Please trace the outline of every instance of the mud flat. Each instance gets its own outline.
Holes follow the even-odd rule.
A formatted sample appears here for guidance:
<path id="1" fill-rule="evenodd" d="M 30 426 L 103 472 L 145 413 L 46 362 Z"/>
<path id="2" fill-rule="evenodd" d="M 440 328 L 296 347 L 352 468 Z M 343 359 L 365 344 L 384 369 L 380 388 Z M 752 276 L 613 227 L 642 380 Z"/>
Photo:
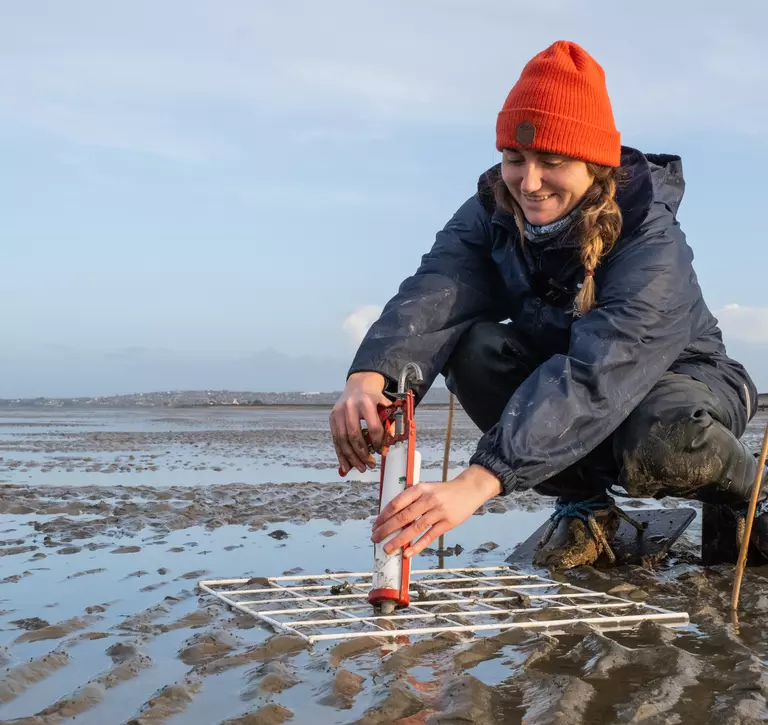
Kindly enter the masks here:
<path id="1" fill-rule="evenodd" d="M 645 624 L 630 632 L 603 634 L 588 630 L 562 637 L 516 631 L 474 639 L 453 634 L 405 642 L 393 650 L 375 637 L 307 648 L 301 639 L 267 630 L 247 616 L 230 612 L 194 588 L 199 579 L 323 572 L 327 568 L 370 569 L 370 519 L 376 507 L 375 485 L 365 480 L 345 482 L 313 475 L 332 462 L 324 435 L 308 433 L 328 412 L 266 419 L 254 411 L 242 416 L 194 411 L 162 422 L 144 413 L 18 420 L 25 426 L 3 428 L 0 503 L 0 723 L 92 725 L 342 723 L 415 725 L 424 723 L 553 723 L 744 724 L 768 719 L 768 569 L 749 569 L 744 584 L 738 630 L 730 622 L 728 608 L 732 568 L 698 566 L 698 522 L 678 544 L 675 555 L 654 572 L 631 566 L 608 571 L 585 568 L 566 574 L 567 581 L 691 614 L 691 626 L 678 631 Z M 451 566 L 497 564 L 547 516 L 546 502 L 528 495 L 494 503 L 447 536 Z M 223 451 L 201 453 L 198 464 L 207 470 L 170 469 L 170 457 L 155 470 L 125 471 L 109 476 L 84 464 L 133 456 L 133 463 L 168 449 L 169 435 L 178 435 L 176 455 L 193 456 L 196 442 L 217 440 Z M 423 424 L 428 464 L 439 461 L 442 414 Z M 265 480 L 278 455 L 288 455 L 295 444 L 299 452 L 282 479 Z M 50 464 L 60 455 L 93 458 L 68 473 Z M 458 435 L 457 461 L 477 435 L 466 422 Z M 7 466 L 9 460 L 39 460 L 38 470 Z M 251 449 L 256 440 L 271 456 L 266 463 Z M 419 567 L 436 566 L 436 554 L 420 557 Z M 243 467 L 243 476 L 234 476 L 229 455 Z M 306 463 L 299 479 L 293 475 L 296 461 Z M 216 474 L 213 483 L 195 476 Z"/>

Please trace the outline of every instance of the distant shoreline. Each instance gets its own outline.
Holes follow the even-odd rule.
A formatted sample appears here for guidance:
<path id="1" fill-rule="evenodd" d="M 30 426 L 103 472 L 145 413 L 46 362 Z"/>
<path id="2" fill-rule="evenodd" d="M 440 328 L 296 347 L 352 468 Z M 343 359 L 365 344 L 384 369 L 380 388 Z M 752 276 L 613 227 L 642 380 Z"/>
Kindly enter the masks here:
<path id="1" fill-rule="evenodd" d="M 333 409 L 334 403 L 279 403 L 254 405 L 236 404 L 195 404 L 166 406 L 136 405 L 85 405 L 81 404 L 67 405 L 14 405 L 0 406 L 0 415 L 5 411 L 59 411 L 63 410 L 72 411 L 78 410 L 99 411 L 132 411 L 137 410 L 160 411 L 191 410 L 259 410 L 282 409 Z M 445 409 L 449 408 L 449 403 L 420 403 L 417 409 Z"/>
<path id="2" fill-rule="evenodd" d="M 150 392 L 94 396 L 49 396 L 0 398 L 0 409 L 65 409 L 69 410 L 92 409 L 188 409 L 215 408 L 272 409 L 289 407 L 296 408 L 313 408 L 333 406 L 343 394 L 342 390 L 317 392 L 292 391 L 276 392 L 245 390 L 168 390 Z M 421 405 L 448 406 L 451 395 L 445 387 L 433 386 L 424 396 Z"/>

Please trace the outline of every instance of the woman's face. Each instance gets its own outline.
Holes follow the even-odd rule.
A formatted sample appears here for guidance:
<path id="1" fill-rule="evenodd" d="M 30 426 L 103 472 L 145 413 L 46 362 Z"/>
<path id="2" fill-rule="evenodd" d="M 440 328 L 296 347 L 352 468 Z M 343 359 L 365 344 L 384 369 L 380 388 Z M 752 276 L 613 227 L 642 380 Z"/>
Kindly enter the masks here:
<path id="1" fill-rule="evenodd" d="M 594 181 L 585 162 L 560 155 L 531 150 L 521 150 L 509 148 L 503 150 L 502 161 L 502 177 L 510 193 L 520 206 L 527 221 L 534 225 L 546 225 L 570 213 L 578 204 Z"/>

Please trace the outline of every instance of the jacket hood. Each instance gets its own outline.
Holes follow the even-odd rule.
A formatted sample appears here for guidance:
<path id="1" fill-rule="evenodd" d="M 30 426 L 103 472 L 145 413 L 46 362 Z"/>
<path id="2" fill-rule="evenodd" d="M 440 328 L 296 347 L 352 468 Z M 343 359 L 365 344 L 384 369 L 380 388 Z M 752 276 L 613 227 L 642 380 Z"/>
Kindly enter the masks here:
<path id="1" fill-rule="evenodd" d="M 669 208 L 673 215 L 677 214 L 684 192 L 685 184 L 683 175 L 681 158 L 675 155 L 661 154 L 644 154 L 634 148 L 622 146 L 621 162 L 622 178 L 617 189 L 616 200 L 622 212 L 623 220 L 622 234 L 626 235 L 631 234 L 645 219 L 653 202 L 661 202 Z M 478 195 L 485 209 L 495 219 L 504 220 L 509 227 L 511 219 L 510 215 L 496 207 L 493 195 L 493 185 L 501 176 L 501 164 L 497 164 L 482 174 L 478 182 Z"/>

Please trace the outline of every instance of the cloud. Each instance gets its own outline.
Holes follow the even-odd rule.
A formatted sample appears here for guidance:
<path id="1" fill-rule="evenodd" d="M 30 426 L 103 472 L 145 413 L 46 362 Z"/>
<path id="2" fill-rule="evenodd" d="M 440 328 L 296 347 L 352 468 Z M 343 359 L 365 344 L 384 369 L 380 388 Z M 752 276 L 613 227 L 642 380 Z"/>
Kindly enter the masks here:
<path id="1" fill-rule="evenodd" d="M 768 308 L 743 306 L 736 303 L 732 303 L 715 312 L 727 342 L 731 340 L 756 344 L 768 343 Z"/>
<path id="2" fill-rule="evenodd" d="M 364 305 L 359 307 L 349 315 L 347 316 L 342 325 L 342 328 L 352 346 L 355 347 L 359 346 L 368 330 L 381 314 L 383 307 L 376 305 Z"/>

